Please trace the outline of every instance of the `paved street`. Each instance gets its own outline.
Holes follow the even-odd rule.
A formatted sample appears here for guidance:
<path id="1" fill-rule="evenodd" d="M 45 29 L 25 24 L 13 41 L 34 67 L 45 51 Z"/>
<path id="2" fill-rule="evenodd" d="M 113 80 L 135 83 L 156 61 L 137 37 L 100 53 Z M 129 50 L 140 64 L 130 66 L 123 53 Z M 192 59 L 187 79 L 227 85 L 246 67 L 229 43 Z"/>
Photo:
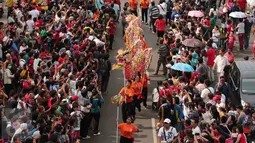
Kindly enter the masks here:
<path id="1" fill-rule="evenodd" d="M 116 95 L 124 85 L 123 76 L 122 71 L 116 70 L 115 70 L 111 72 L 111 76 L 108 89 L 108 93 L 105 97 L 106 101 L 101 110 L 101 114 L 102 116 L 100 122 L 100 131 L 102 135 L 100 136 L 93 137 L 87 141 L 90 143 L 98 143 L 102 142 L 109 143 L 116 142 L 116 138 L 115 140 L 116 134 L 116 105 L 111 104 L 110 101 L 111 96 Z M 141 132 L 140 132 L 135 135 L 136 143 L 141 142 L 153 143 L 152 128 L 152 119 L 150 118 L 154 118 L 157 117 L 156 113 L 152 112 L 153 111 L 147 109 L 143 109 L 137 116 L 137 120 L 135 121 L 135 125 L 137 125 Z M 151 33 L 147 27 L 144 27 L 145 38 L 149 46 L 153 48 L 153 59 L 149 70 L 151 75 L 154 70 L 156 63 L 158 57 L 156 53 L 157 49 L 156 44 L 156 35 L 151 34 Z M 116 32 L 114 46 L 114 50 L 111 54 L 111 59 L 112 63 L 116 63 L 115 59 L 116 53 L 118 48 L 123 47 L 124 47 L 124 43 L 122 37 L 121 28 L 121 24 L 118 24 L 117 30 Z M 149 87 L 149 93 L 151 93 L 155 85 L 157 80 L 161 80 L 163 78 L 161 77 L 151 77 L 151 81 Z M 121 115 L 119 121 L 122 122 Z M 149 103 L 151 99 L 152 98 L 149 98 Z"/>

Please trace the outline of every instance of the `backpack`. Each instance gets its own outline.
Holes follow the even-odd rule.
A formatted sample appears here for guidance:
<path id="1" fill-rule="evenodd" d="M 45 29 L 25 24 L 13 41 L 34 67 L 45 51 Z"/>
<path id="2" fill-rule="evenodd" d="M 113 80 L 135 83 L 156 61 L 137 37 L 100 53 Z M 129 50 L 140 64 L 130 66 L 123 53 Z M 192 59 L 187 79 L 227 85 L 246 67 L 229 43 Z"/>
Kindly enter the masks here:
<path id="1" fill-rule="evenodd" d="M 108 60 L 103 60 L 100 64 L 100 72 L 103 74 L 107 73 L 109 71 Z"/>
<path id="2" fill-rule="evenodd" d="M 169 105 L 164 106 L 165 116 L 163 117 L 168 118 L 171 120 L 171 125 L 174 126 L 175 126 L 175 125 L 177 122 L 176 110 L 175 110 L 174 106 L 167 104 Z"/>
<path id="3" fill-rule="evenodd" d="M 173 7 L 173 4 L 171 0 L 170 0 L 166 3 L 167 5 L 167 12 L 171 12 Z"/>

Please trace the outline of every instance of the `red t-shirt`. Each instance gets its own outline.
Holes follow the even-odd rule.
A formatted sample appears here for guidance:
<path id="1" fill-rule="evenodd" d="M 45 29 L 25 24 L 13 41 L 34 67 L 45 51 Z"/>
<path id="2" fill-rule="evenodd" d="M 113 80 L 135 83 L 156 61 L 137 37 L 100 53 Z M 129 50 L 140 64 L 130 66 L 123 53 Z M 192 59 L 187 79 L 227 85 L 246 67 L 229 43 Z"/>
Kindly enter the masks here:
<path id="1" fill-rule="evenodd" d="M 246 8 L 246 2 L 247 4 L 246 0 L 239 0 L 237 1 L 241 10 L 245 10 Z"/>
<path id="2" fill-rule="evenodd" d="M 170 89 L 163 89 L 161 90 L 160 90 L 159 94 L 161 98 L 164 97 L 169 97 L 171 92 L 170 93 Z"/>
<path id="3" fill-rule="evenodd" d="M 207 65 L 209 66 L 213 66 L 214 65 L 214 61 L 216 53 L 216 51 L 212 48 L 211 48 L 207 51 L 206 55 L 208 58 Z"/>
<path id="4" fill-rule="evenodd" d="M 110 32 L 109 30 L 110 35 L 114 35 L 115 33 L 115 22 L 110 22 L 109 27 L 110 25 Z"/>
<path id="5" fill-rule="evenodd" d="M 233 28 L 232 24 L 228 25 L 227 26 L 227 33 L 229 34 L 230 33 L 232 28 Z"/>
<path id="6" fill-rule="evenodd" d="M 206 19 L 204 21 L 203 19 L 203 24 L 207 26 L 208 27 L 210 27 L 210 20 Z"/>
<path id="7" fill-rule="evenodd" d="M 155 22 L 155 23 L 157 27 L 157 31 L 165 31 L 165 20 L 163 19 L 157 19 Z"/>
<path id="8" fill-rule="evenodd" d="M 234 46 L 234 43 L 236 40 L 235 36 L 229 36 L 228 39 L 228 44 L 233 44 Z"/>
<path id="9" fill-rule="evenodd" d="M 66 59 L 61 57 L 58 59 L 58 61 L 61 65 Z"/>
<path id="10" fill-rule="evenodd" d="M 29 69 L 28 69 L 30 72 L 33 71 L 34 58 L 30 58 L 28 61 L 28 65 Z"/>
<path id="11" fill-rule="evenodd" d="M 48 57 L 47 56 L 47 53 L 45 52 L 41 52 L 39 56 L 39 57 L 44 58 Z"/>

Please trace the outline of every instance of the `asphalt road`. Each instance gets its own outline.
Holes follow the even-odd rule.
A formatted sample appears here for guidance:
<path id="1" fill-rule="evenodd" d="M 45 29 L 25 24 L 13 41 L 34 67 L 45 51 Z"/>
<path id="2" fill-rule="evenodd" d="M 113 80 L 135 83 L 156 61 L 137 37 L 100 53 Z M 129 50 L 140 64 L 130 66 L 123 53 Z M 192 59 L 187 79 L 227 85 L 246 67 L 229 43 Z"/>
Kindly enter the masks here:
<path id="1" fill-rule="evenodd" d="M 116 127 L 117 109 L 116 105 L 111 104 L 110 100 L 111 96 L 116 95 L 124 85 L 123 76 L 122 71 L 118 70 L 111 71 L 111 75 L 108 88 L 108 93 L 104 96 L 105 102 L 102 107 L 101 112 L 100 128 L 101 136 L 91 136 L 91 139 L 86 140 L 81 142 L 86 143 L 102 143 L 100 142 L 109 143 L 116 142 Z M 135 143 L 142 142 L 153 143 L 152 128 L 152 118 L 157 117 L 156 113 L 148 109 L 142 108 L 141 112 L 137 114 L 135 124 L 139 128 L 140 132 L 135 134 Z M 149 31 L 148 27 L 144 25 L 144 33 L 148 46 L 153 48 L 153 57 L 151 65 L 149 71 L 151 75 L 153 73 L 156 66 L 157 59 L 158 57 L 157 52 L 156 39 L 156 35 L 154 35 Z M 118 24 L 116 31 L 115 40 L 113 45 L 114 49 L 111 53 L 111 62 L 116 63 L 115 57 L 117 50 L 121 47 L 125 47 L 124 42 L 122 38 L 122 29 L 121 24 Z M 159 76 L 155 77 L 150 77 L 151 79 L 149 86 L 149 92 L 148 90 L 149 96 L 152 90 L 155 86 L 157 81 L 163 79 L 163 76 Z M 119 120 L 120 124 L 122 121 L 121 114 L 120 112 Z M 149 106 L 151 102 L 151 96 L 148 100 Z"/>

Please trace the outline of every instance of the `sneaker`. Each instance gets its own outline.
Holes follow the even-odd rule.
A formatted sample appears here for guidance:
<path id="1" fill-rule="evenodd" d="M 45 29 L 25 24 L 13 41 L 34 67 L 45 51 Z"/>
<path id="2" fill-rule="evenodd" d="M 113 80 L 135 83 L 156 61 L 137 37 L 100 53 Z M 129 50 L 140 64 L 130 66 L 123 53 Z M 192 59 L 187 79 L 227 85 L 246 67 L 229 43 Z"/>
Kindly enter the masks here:
<path id="1" fill-rule="evenodd" d="M 148 23 L 145 24 L 148 25 Z"/>
<path id="2" fill-rule="evenodd" d="M 85 139 L 90 139 L 92 137 L 89 136 L 85 136 L 87 137 L 82 137 L 82 139 L 87 140 Z"/>
<path id="3" fill-rule="evenodd" d="M 98 132 L 93 134 L 95 135 L 93 136 L 98 136 L 102 133 Z"/>

